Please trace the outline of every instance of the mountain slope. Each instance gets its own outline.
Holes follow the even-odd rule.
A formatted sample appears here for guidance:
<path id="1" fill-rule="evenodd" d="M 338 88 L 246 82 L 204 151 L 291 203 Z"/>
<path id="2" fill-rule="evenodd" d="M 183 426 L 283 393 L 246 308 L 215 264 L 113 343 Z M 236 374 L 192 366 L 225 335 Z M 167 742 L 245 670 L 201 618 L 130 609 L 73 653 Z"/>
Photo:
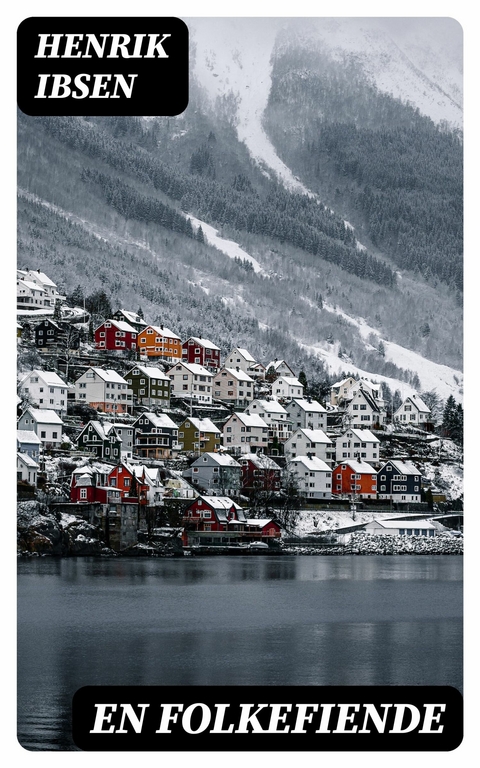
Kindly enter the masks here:
<path id="1" fill-rule="evenodd" d="M 394 254 L 371 242 L 370 232 L 350 227 L 361 218 L 346 194 L 340 205 L 324 196 L 330 186 L 313 188 L 299 158 L 294 134 L 276 148 L 266 132 L 269 99 L 278 77 L 270 53 L 286 50 L 278 32 L 285 34 L 285 21 L 258 27 L 255 38 L 238 50 L 224 33 L 223 20 L 213 20 L 210 32 L 220 42 L 213 58 L 201 44 L 198 28 L 192 34 L 195 60 L 189 108 L 177 118 L 140 119 L 126 118 L 69 118 L 35 119 L 19 115 L 19 265 L 44 269 L 69 293 L 79 285 L 86 292 L 104 289 L 115 307 L 142 308 L 149 322 L 163 322 L 183 336 L 200 333 L 215 340 L 226 353 L 233 343 L 245 346 L 262 359 L 284 356 L 313 379 L 337 378 L 339 371 L 364 371 L 386 378 L 392 387 L 429 389 L 438 381 L 442 398 L 451 393 L 461 400 L 461 303 L 458 292 L 431 275 L 422 276 L 407 265 L 399 269 Z M 428 360 L 450 368 L 442 383 L 432 375 Z M 309 127 L 311 116 L 308 103 L 299 112 L 299 126 Z M 394 108 L 404 121 L 412 109 L 396 103 Z M 287 108 L 277 124 L 293 126 Z M 330 168 L 332 185 L 340 177 Z"/>

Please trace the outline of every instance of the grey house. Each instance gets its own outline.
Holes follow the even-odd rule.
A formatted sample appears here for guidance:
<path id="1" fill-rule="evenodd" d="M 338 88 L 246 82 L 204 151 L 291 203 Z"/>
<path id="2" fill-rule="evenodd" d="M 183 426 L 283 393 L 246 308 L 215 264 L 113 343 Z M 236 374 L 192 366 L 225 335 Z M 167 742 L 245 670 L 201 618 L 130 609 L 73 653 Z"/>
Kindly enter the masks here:
<path id="1" fill-rule="evenodd" d="M 215 453 L 205 453 L 195 460 L 188 469 L 183 472 L 183 476 L 188 480 L 196 487 L 213 495 L 238 495 L 241 485 L 242 467 L 233 457 L 225 454 Z"/>

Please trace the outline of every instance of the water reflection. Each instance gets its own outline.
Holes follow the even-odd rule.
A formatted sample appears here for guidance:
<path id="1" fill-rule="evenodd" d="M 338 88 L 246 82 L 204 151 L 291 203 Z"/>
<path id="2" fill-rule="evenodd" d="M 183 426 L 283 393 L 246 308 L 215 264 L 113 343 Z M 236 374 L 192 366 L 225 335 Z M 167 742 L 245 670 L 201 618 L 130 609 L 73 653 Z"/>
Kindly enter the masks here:
<path id="1" fill-rule="evenodd" d="M 20 562 L 18 584 L 18 672 L 19 740 L 30 749 L 72 749 L 69 720 L 72 694 L 83 685 L 363 685 L 450 685 L 462 689 L 462 557 L 431 557 L 348 558 L 318 557 L 293 558 L 247 557 L 143 561 L 33 560 Z"/>

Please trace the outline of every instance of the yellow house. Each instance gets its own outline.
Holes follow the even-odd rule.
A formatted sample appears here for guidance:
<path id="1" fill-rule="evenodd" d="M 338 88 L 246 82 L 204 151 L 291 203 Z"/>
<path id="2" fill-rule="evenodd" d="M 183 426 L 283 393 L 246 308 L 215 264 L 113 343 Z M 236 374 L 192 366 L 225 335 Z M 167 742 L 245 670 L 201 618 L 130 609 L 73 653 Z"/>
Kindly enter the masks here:
<path id="1" fill-rule="evenodd" d="M 181 451 L 201 453 L 218 451 L 221 444 L 221 432 L 209 418 L 187 418 L 179 427 L 178 440 Z"/>

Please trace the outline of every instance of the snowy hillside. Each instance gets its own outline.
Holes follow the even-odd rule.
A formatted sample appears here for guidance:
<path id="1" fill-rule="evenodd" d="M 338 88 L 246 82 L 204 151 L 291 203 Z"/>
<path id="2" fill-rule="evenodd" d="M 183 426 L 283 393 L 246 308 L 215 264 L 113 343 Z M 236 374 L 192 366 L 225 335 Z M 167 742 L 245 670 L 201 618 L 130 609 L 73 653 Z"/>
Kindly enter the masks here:
<path id="1" fill-rule="evenodd" d="M 230 19 L 187 19 L 195 49 L 194 75 L 213 103 L 221 97 L 232 96 L 235 106 L 235 120 L 239 140 L 244 142 L 252 156 L 266 171 L 271 170 L 290 189 L 306 193 L 307 189 L 280 159 L 262 127 L 262 116 L 266 106 L 271 84 L 271 58 L 278 33 L 287 29 L 305 44 L 321 45 L 323 51 L 328 50 L 334 58 L 346 56 L 355 58 L 355 62 L 378 89 L 414 106 L 437 123 L 444 121 L 457 128 L 462 127 L 462 30 L 453 19 L 305 19 Z"/>

